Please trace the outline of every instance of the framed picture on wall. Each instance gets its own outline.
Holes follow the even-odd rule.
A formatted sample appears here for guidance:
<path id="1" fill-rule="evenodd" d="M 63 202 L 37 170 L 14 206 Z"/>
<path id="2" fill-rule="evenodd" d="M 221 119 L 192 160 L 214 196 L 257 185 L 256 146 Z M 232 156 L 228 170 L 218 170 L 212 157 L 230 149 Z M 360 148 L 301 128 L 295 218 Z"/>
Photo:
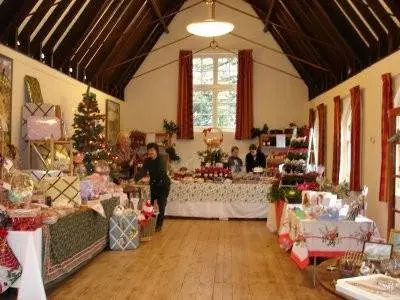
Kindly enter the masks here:
<path id="1" fill-rule="evenodd" d="M 7 144 L 11 143 L 11 123 L 12 101 L 12 89 L 13 63 L 12 59 L 0 54 L 0 119 L 0 123 L 2 126 L 4 131 L 8 131 L 5 134 L 5 143 Z"/>
<path id="2" fill-rule="evenodd" d="M 393 245 L 393 249 L 392 252 L 393 256 L 400 257 L 400 230 L 397 230 L 391 229 L 388 242 L 389 243 Z"/>
<path id="3" fill-rule="evenodd" d="M 112 143 L 115 144 L 117 140 L 120 130 L 120 104 L 116 102 L 107 99 L 106 104 L 106 139 Z"/>

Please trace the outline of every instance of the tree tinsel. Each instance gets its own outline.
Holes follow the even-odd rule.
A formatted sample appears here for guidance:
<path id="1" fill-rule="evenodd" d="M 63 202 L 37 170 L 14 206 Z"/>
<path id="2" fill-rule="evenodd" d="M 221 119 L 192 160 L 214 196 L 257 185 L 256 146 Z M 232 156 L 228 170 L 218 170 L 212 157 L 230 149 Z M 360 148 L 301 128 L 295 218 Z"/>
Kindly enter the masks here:
<path id="1" fill-rule="evenodd" d="M 74 116 L 74 121 L 73 126 L 75 130 L 72 138 L 74 142 L 74 148 L 79 152 L 84 153 L 84 163 L 88 174 L 93 173 L 95 162 L 99 160 L 107 160 L 109 156 L 109 151 L 104 134 L 104 127 L 103 123 L 105 120 L 105 115 L 100 113 L 95 94 L 90 92 L 90 85 L 85 93 L 83 95 L 83 99 L 78 106 L 78 111 Z"/>

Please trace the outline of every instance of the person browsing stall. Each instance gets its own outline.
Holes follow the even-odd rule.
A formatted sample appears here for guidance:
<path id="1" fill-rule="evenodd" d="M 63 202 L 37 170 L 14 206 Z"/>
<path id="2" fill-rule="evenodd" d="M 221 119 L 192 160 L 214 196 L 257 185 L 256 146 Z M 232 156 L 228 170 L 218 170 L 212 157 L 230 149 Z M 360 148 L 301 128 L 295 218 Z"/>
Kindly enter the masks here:
<path id="1" fill-rule="evenodd" d="M 257 148 L 255 144 L 251 144 L 249 148 L 249 152 L 246 156 L 245 160 L 246 164 L 246 171 L 248 172 L 252 172 L 255 167 L 260 167 L 265 168 L 266 166 L 266 158 L 264 154 L 258 149 Z"/>
<path id="2" fill-rule="evenodd" d="M 150 178 L 149 185 L 150 183 L 151 201 L 153 205 L 156 199 L 159 207 L 159 213 L 156 226 L 156 231 L 160 231 L 162 228 L 164 219 L 165 209 L 167 203 L 167 199 L 169 194 L 171 181 L 167 173 L 167 161 L 165 157 L 160 156 L 159 152 L 159 148 L 157 144 L 153 143 L 149 143 L 147 146 L 147 157 L 143 164 L 143 166 L 138 175 L 137 178 L 138 179 L 142 178 L 148 174 Z"/>
<path id="3" fill-rule="evenodd" d="M 239 149 L 237 146 L 233 146 L 231 149 L 231 155 L 228 159 L 228 166 L 232 171 L 237 173 L 240 172 L 243 166 L 243 162 L 241 158 L 239 156 Z"/>

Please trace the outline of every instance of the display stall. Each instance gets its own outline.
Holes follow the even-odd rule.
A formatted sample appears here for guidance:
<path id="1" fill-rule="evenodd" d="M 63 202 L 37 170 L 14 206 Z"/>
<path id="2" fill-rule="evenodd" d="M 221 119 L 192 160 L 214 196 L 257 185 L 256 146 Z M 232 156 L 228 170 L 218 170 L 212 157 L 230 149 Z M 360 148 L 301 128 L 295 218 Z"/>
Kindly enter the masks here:
<path id="1" fill-rule="evenodd" d="M 63 279 L 81 267 L 100 252 L 104 250 L 108 243 L 109 220 L 117 203 L 118 205 L 119 198 L 112 198 L 101 201 L 106 218 L 90 208 L 76 211 L 59 219 L 55 224 L 43 226 L 43 278 L 45 285 L 53 284 Z"/>
<path id="2" fill-rule="evenodd" d="M 270 186 L 268 183 L 215 183 L 208 182 L 198 183 L 192 183 L 172 182 L 165 213 L 167 216 L 182 217 L 211 218 L 266 218 L 268 213 L 269 203 L 267 200 L 267 196 Z M 148 185 L 135 185 L 143 191 L 146 196 L 150 195 L 150 189 Z"/>
<path id="3" fill-rule="evenodd" d="M 347 251 L 362 251 L 364 242 L 375 238 L 378 239 L 379 235 L 375 222 L 365 217 L 359 216 L 354 221 L 346 220 L 337 221 L 310 219 L 302 213 L 296 213 L 296 207 L 301 209 L 301 205 L 287 205 L 282 218 L 282 224 L 279 233 L 279 241 L 283 249 L 291 249 L 291 257 L 296 264 L 302 269 L 308 266 L 310 257 L 335 257 L 343 255 Z M 302 212 L 302 210 L 297 211 Z"/>

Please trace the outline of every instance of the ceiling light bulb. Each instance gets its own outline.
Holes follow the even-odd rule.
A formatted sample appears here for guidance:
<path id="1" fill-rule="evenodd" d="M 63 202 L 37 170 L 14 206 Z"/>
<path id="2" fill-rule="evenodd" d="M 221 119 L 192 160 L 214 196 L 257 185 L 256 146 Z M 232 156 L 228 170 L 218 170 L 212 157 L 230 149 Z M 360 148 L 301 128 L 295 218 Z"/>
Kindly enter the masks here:
<path id="1" fill-rule="evenodd" d="M 72 67 L 69 67 L 69 73 L 72 73 L 73 71 Z"/>
<path id="2" fill-rule="evenodd" d="M 234 25 L 232 23 L 212 20 L 213 19 L 209 19 L 202 22 L 197 22 L 187 25 L 187 31 L 192 34 L 199 36 L 206 37 L 215 37 L 224 35 L 229 33 L 234 29 Z"/>

